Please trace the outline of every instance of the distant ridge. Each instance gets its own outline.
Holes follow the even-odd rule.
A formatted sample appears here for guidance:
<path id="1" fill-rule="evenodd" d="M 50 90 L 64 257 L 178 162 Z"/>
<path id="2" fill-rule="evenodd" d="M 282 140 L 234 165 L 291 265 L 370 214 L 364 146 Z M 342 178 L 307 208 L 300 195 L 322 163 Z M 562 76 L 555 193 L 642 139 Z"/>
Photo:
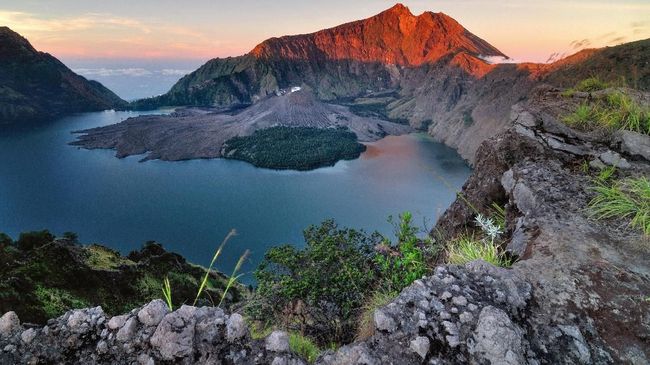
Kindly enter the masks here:
<path id="1" fill-rule="evenodd" d="M 0 124 L 12 123 L 38 119 L 50 118 L 70 113 L 102 110 L 122 107 L 126 107 L 127 103 L 97 81 L 90 81 L 76 74 L 54 57 L 47 53 L 37 51 L 26 39 L 7 27 L 0 27 Z"/>

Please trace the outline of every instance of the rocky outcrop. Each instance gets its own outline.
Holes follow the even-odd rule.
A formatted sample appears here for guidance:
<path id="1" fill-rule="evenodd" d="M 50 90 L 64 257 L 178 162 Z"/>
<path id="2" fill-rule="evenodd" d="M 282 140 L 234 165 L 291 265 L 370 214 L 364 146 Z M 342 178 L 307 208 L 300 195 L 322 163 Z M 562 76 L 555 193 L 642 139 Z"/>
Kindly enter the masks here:
<path id="1" fill-rule="evenodd" d="M 229 315 L 219 308 L 183 306 L 171 313 L 163 301 L 155 300 L 122 316 L 108 317 L 100 307 L 71 311 L 60 317 L 52 320 L 45 327 L 29 327 L 21 326 L 15 313 L 9 312 L 0 318 L 0 364 L 35 363 L 106 364 L 110 363 L 147 365 L 161 363 L 190 364 L 277 364 L 298 365 L 307 364 L 289 351 L 289 339 L 286 333 L 278 331 L 272 333 L 266 339 L 252 340 L 242 317 L 238 314 Z"/>
<path id="2" fill-rule="evenodd" d="M 98 111 L 122 107 L 128 104 L 98 82 L 87 80 L 83 77 L 76 74 L 54 57 L 49 54 L 35 50 L 27 40 L 7 27 L 0 27 L 0 124 L 22 122 L 47 118 L 52 118 L 70 113 L 79 112 Z"/>

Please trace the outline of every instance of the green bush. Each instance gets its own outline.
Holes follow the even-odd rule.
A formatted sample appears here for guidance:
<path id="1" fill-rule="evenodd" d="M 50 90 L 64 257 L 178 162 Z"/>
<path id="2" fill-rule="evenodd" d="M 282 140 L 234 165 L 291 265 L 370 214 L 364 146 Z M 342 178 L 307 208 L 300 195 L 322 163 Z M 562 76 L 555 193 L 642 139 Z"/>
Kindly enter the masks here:
<path id="1" fill-rule="evenodd" d="M 302 250 L 290 245 L 271 248 L 255 273 L 258 285 L 255 297 L 246 310 L 252 319 L 296 331 L 315 340 L 319 344 L 325 346 L 331 343 L 347 343 L 353 340 L 360 322 L 360 315 L 380 292 L 396 293 L 428 272 L 427 263 L 435 252 L 433 244 L 427 240 L 419 240 L 416 235 L 419 230 L 413 226 L 411 213 L 403 213 L 395 224 L 397 240 L 394 244 L 378 233 L 369 234 L 351 229 L 341 229 L 330 219 L 317 226 L 312 226 L 304 231 L 306 246 Z"/>
<path id="2" fill-rule="evenodd" d="M 380 248 L 379 252 L 375 256 L 375 261 L 378 267 L 380 277 L 382 282 L 380 286 L 392 290 L 399 290 L 411 284 L 412 282 L 426 274 L 427 270 L 425 253 L 426 247 L 433 248 L 431 241 L 422 242 L 417 238 L 418 228 L 412 225 L 412 216 L 410 212 L 406 212 L 399 216 L 399 221 L 396 225 L 396 231 L 397 243 L 393 246 L 386 240 Z M 392 216 L 388 221 L 392 221 Z"/>
<path id="3" fill-rule="evenodd" d="M 10 246 L 13 245 L 13 241 L 10 236 L 7 235 L 7 234 L 0 232 L 0 253 Z"/>
<path id="4" fill-rule="evenodd" d="M 593 189 L 597 195 L 589 202 L 592 216 L 598 219 L 617 218 L 629 220 L 629 226 L 640 229 L 645 235 L 650 235 L 650 180 L 644 176 L 638 178 L 633 178 L 621 179 L 613 181 L 598 179 Z"/>
<path id="5" fill-rule="evenodd" d="M 297 330 L 316 339 L 320 343 L 349 341 L 354 333 L 354 319 L 363 302 L 366 293 L 375 281 L 376 275 L 373 265 L 374 246 L 383 238 L 376 234 L 370 235 L 351 229 L 341 229 L 331 220 L 327 220 L 319 226 L 311 226 L 304 231 L 306 246 L 301 250 L 289 245 L 272 248 L 268 251 L 255 273 L 258 284 L 257 293 L 258 301 L 248 309 L 254 319 L 262 319 L 275 318 L 281 325 Z"/>

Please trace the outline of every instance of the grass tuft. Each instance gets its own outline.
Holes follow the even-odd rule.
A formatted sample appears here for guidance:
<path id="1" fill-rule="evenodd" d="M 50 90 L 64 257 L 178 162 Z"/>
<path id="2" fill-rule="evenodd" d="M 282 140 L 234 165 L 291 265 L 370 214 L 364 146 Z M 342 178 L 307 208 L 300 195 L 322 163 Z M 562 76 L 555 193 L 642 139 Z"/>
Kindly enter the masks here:
<path id="1" fill-rule="evenodd" d="M 507 257 L 504 252 L 501 252 L 497 245 L 490 241 L 478 239 L 472 234 L 464 234 L 449 242 L 448 241 L 447 250 L 448 263 L 453 264 L 462 265 L 476 260 L 481 259 L 496 266 L 505 267 L 510 267 L 513 261 Z"/>
<path id="2" fill-rule="evenodd" d="M 315 362 L 321 351 L 317 345 L 313 343 L 310 339 L 301 335 L 297 333 L 291 333 L 289 339 L 290 349 L 311 364 Z"/>
<path id="3" fill-rule="evenodd" d="M 163 295 L 168 307 L 170 311 L 173 311 L 173 307 L 171 289 L 171 285 L 168 277 L 165 277 L 164 281 L 164 285 L 162 289 Z"/>
<path id="4" fill-rule="evenodd" d="M 606 89 L 611 86 L 609 84 L 601 80 L 597 77 L 591 77 L 581 81 L 576 85 L 575 90 L 583 92 L 592 92 Z"/>
<path id="5" fill-rule="evenodd" d="M 399 292 L 392 290 L 376 290 L 363 306 L 358 325 L 357 330 L 356 340 L 361 341 L 371 337 L 375 330 L 374 323 L 374 312 L 378 309 L 388 304 L 399 295 Z"/>
<path id="6" fill-rule="evenodd" d="M 629 226 L 640 229 L 645 235 L 650 235 L 650 180 L 644 176 L 638 178 L 629 178 L 615 181 L 609 184 L 605 181 L 597 180 L 596 184 L 593 188 L 597 195 L 591 200 L 589 204 L 592 216 L 598 219 L 618 218 L 629 219 Z"/>
<path id="7" fill-rule="evenodd" d="M 611 130 L 628 130 L 644 134 L 650 134 L 650 108 L 640 105 L 636 102 L 628 95 L 621 91 L 617 91 L 608 95 L 604 99 L 589 103 L 584 103 L 578 106 L 574 112 L 564 117 L 563 120 L 567 125 L 586 130 L 602 129 Z"/>

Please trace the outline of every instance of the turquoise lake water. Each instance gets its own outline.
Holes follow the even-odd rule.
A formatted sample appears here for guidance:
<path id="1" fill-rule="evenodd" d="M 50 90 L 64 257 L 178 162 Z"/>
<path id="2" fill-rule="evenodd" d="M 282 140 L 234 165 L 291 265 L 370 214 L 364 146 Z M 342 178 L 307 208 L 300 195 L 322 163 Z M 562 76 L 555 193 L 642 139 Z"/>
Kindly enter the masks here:
<path id="1" fill-rule="evenodd" d="M 252 254 L 245 266 L 244 282 L 252 282 L 252 271 L 268 248 L 283 243 L 302 245 L 302 230 L 310 224 L 316 224 L 333 217 L 340 225 L 392 235 L 392 227 L 387 221 L 388 216 L 411 210 L 417 223 L 431 228 L 437 218 L 450 204 L 471 170 L 453 150 L 419 134 L 387 138 L 369 145 L 368 150 L 358 160 L 338 162 L 335 166 L 306 172 L 260 169 L 243 162 L 217 159 L 176 162 L 150 161 L 140 164 L 138 155 L 118 160 L 110 150 L 84 150 L 66 144 L 75 139 L 70 131 L 112 124 L 143 113 L 117 112 L 99 112 L 70 116 L 46 124 L 16 127 L 0 127 L 0 230 L 15 238 L 23 231 L 47 229 L 59 235 L 66 231 L 77 232 L 82 243 L 101 243 L 125 253 L 141 247 L 147 240 L 157 240 L 167 249 L 181 254 L 191 261 L 206 265 L 223 237 L 233 228 L 239 233 L 228 245 L 217 265 L 221 271 L 230 272 L 240 254 L 249 248 Z"/>

